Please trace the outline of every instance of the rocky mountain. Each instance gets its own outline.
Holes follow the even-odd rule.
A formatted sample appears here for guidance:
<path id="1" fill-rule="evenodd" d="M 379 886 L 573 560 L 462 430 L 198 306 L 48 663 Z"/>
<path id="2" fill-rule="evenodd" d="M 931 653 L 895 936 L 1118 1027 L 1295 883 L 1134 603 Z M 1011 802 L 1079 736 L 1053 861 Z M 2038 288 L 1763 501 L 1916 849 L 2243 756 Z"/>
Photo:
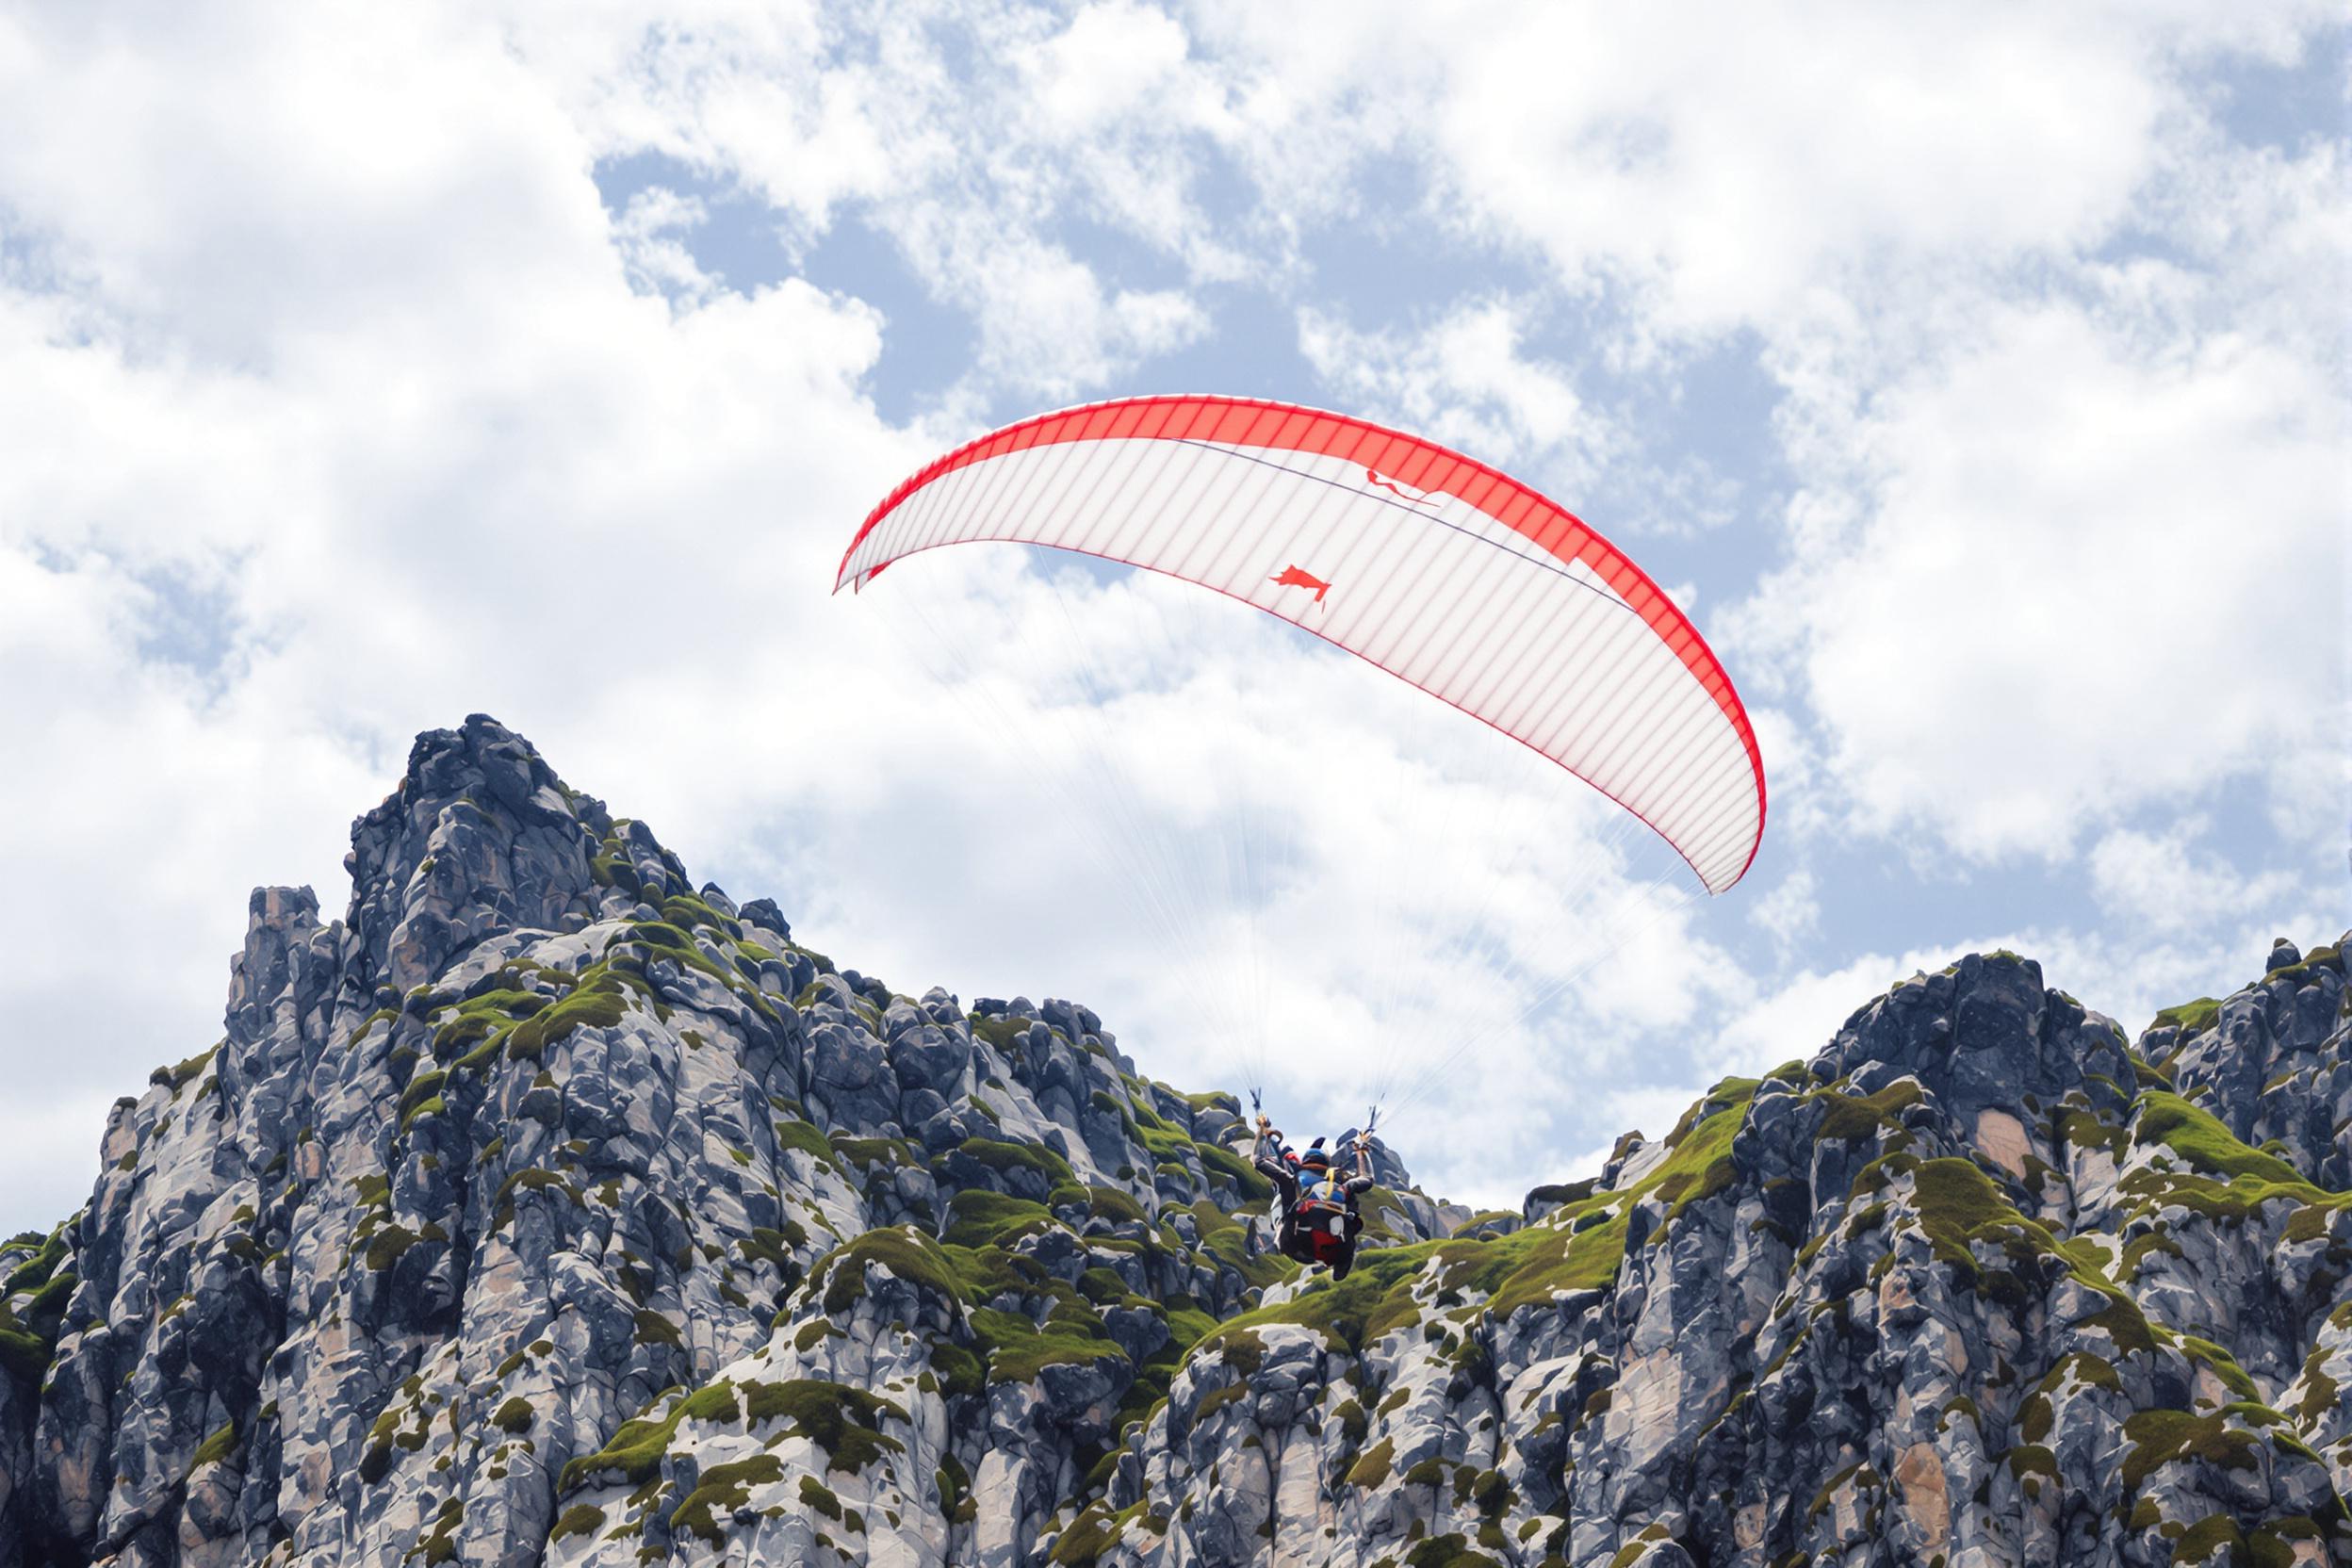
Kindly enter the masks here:
<path id="1" fill-rule="evenodd" d="M 353 826 L 349 914 L 325 923 L 308 890 L 256 891 L 220 1039 L 115 1106 L 90 1204 L 56 1230 L 0 1245 L 0 1564 L 874 1564 L 1621 1568 L 2352 1561 L 2352 1041 L 2340 949 L 2278 948 L 2256 984 L 2169 1012 L 2135 1041 L 2010 954 L 1971 956 L 1867 1003 L 1816 1055 L 1718 1086 L 1657 1142 L 1628 1134 L 1599 1179 L 1536 1191 L 1522 1214 L 1474 1216 L 1430 1201 L 1383 1149 L 1365 1256 L 1339 1286 L 1265 1250 L 1266 1186 L 1241 1157 L 1241 1104 L 1151 1081 L 1081 1004 L 906 995 L 797 944 L 779 909 L 695 885 L 647 828 L 567 788 L 525 742 L 482 716 L 419 738 L 398 791 Z"/>

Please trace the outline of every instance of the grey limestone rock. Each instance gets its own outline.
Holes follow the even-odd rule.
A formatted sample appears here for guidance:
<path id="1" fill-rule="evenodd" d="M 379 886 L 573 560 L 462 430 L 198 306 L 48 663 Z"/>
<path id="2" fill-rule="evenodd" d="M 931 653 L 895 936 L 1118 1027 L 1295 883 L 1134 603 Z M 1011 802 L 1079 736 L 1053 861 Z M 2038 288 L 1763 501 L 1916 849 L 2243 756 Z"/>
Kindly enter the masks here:
<path id="1" fill-rule="evenodd" d="M 1599 1177 L 1539 1187 L 1515 1213 L 1473 1214 L 1420 1192 L 1383 1143 L 1357 1269 L 1339 1286 L 1266 1252 L 1266 1185 L 1246 1164 L 1243 1102 L 1148 1080 L 1090 1009 L 1070 1001 L 909 995 L 800 946 L 779 907 L 695 882 L 650 829 L 568 788 L 521 738 L 482 715 L 419 738 L 397 790 L 353 825 L 349 907 L 327 923 L 308 889 L 255 892 L 218 1046 L 164 1069 L 108 1117 L 89 1204 L 52 1231 L 0 1242 L 0 1565 L 817 1563 L 897 1568 L 1102 1563 L 1149 1568 L 1750 1568 L 2345 1561 L 2352 1462 L 2352 1053 L 2341 946 L 2278 946 L 2252 986 L 2171 1010 L 2135 1040 L 2008 954 L 1972 955 L 1868 1002 L 1812 1057 L 1719 1085 L 1662 1138 L 1625 1137 Z"/>

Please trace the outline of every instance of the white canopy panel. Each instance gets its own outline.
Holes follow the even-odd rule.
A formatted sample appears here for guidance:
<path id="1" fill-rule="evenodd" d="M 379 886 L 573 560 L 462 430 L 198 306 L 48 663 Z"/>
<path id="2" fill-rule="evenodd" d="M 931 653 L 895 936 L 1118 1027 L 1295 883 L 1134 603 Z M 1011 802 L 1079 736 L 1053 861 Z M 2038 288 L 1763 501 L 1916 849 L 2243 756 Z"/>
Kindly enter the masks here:
<path id="1" fill-rule="evenodd" d="M 1133 399 L 1049 414 L 996 432 L 940 458 L 901 485 L 867 519 L 844 557 L 836 586 L 861 587 L 895 561 L 944 545 L 1003 540 L 1065 548 L 1163 573 L 1230 595 L 1326 639 L 1534 748 L 1609 796 L 1671 842 L 1713 893 L 1739 881 L 1759 847 L 1767 796 L 1755 732 L 1728 678 L 1695 629 L 1639 568 L 1581 521 L 1520 482 L 1431 442 L 1338 415 L 1266 401 L 1199 396 Z"/>

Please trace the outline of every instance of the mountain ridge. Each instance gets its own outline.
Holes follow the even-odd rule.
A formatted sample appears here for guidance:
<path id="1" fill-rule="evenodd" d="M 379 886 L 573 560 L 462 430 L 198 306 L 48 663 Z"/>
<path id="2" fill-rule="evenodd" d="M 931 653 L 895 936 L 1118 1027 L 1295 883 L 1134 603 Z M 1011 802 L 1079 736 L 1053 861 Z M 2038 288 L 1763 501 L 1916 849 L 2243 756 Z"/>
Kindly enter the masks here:
<path id="1" fill-rule="evenodd" d="M 2260 982 L 2164 1016 L 2134 1042 L 2014 955 L 1972 955 L 1866 1003 L 1815 1056 L 1718 1086 L 1662 1140 L 1627 1136 L 1598 1179 L 1535 1190 L 1515 1217 L 1437 1205 L 1381 1148 L 1365 1256 L 1345 1286 L 1306 1281 L 1262 1247 L 1265 1184 L 1239 1156 L 1240 1102 L 1154 1083 L 1080 1004 L 905 995 L 798 944 L 777 906 L 695 883 L 648 827 L 568 787 L 524 739 L 479 714 L 417 739 L 400 786 L 353 825 L 348 913 L 324 923 L 309 889 L 256 890 L 218 1046 L 157 1073 L 109 1116 L 92 1202 L 64 1226 L 0 1248 L 0 1563 L 810 1561 L 1026 1563 L 1677 1564 L 2315 1561 L 2343 1551 L 2352 1465 L 2352 1056 L 2340 948 L 2278 949 Z"/>

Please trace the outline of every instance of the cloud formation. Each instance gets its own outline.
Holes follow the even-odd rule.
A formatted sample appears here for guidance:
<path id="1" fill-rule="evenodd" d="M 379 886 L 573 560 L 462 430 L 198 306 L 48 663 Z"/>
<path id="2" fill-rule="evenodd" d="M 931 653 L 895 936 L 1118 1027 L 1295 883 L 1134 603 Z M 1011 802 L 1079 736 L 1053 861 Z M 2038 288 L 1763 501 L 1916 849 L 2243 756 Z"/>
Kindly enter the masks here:
<path id="1" fill-rule="evenodd" d="M 1870 989 L 1987 935 L 2039 942 L 2053 977 L 2097 1005 L 2146 1007 L 2234 981 L 2276 924 L 2304 933 L 2342 908 L 2344 145 L 2337 125 L 2253 139 L 2231 127 L 2232 83 L 2343 57 L 2341 23 L 2311 10 L 1744 9 L 1701 30 L 1643 14 L 1495 6 L 1464 20 L 1409 6 L 760 7 L 712 1 L 565 9 L 414 7 L 363 16 L 240 6 L 0 17 L 0 853 L 27 894 L 0 908 L 0 1011 L 20 1101 L 68 1123 L 209 1040 L 250 882 L 307 879 L 335 904 L 344 824 L 393 781 L 411 733 L 486 708 L 740 892 L 780 892 L 811 935 L 906 987 L 1082 995 L 1166 1078 L 1198 1083 L 1232 1062 L 1184 977 L 1258 966 L 1248 991 L 1315 1114 L 1351 1114 L 1353 1062 L 1394 998 L 1489 1015 L 1479 1069 L 1430 1091 L 1411 1153 L 1434 1184 L 1502 1200 L 1716 1071 L 1801 1055 Z M 1659 545 L 1755 702 L 1776 794 L 1754 908 L 1654 910 L 1642 871 L 1506 762 L 1468 778 L 1330 659 L 1251 627 L 1175 680 L 1145 678 L 1168 616 L 1150 585 L 975 560 L 935 585 L 995 710 L 981 740 L 943 710 L 938 655 L 901 611 L 825 596 L 845 531 L 898 476 L 982 424 L 1209 368 L 1252 390 L 1383 412 L 1572 488 L 1645 475 L 1694 531 Z M 1186 963 L 1133 870 L 1071 856 L 1071 801 L 1110 811 L 1092 769 L 1110 746 L 1152 842 L 1190 846 L 1217 810 L 1259 820 L 1291 847 L 1257 922 L 1219 866 L 1178 858 Z M 1837 914 L 1855 853 L 2069 890 L 2057 916 L 1967 920 L 1857 939 Z M 1380 775 L 1458 807 L 1453 873 L 1396 892 L 1380 879 L 1417 830 L 1350 776 Z M 1695 423 L 1680 452 L 1627 410 L 1680 407 L 1706 366 L 1753 379 L 1755 452 Z M 898 419 L 873 402 L 918 302 L 969 324 L 970 343 Z M 87 1189 L 72 1159 L 0 1135 L 8 1225 L 54 1221 Z M 1559 933 L 1622 918 L 1641 932 L 1551 1006 L 1516 1016 L 1574 967 Z M 886 246 L 913 286 L 811 270 L 850 231 Z M 1086 700 L 1058 623 L 1114 678 L 1119 726 Z M 756 213 L 759 248 L 727 253 L 712 233 L 719 200 Z M 597 176 L 636 159 L 657 175 L 609 204 Z"/>

